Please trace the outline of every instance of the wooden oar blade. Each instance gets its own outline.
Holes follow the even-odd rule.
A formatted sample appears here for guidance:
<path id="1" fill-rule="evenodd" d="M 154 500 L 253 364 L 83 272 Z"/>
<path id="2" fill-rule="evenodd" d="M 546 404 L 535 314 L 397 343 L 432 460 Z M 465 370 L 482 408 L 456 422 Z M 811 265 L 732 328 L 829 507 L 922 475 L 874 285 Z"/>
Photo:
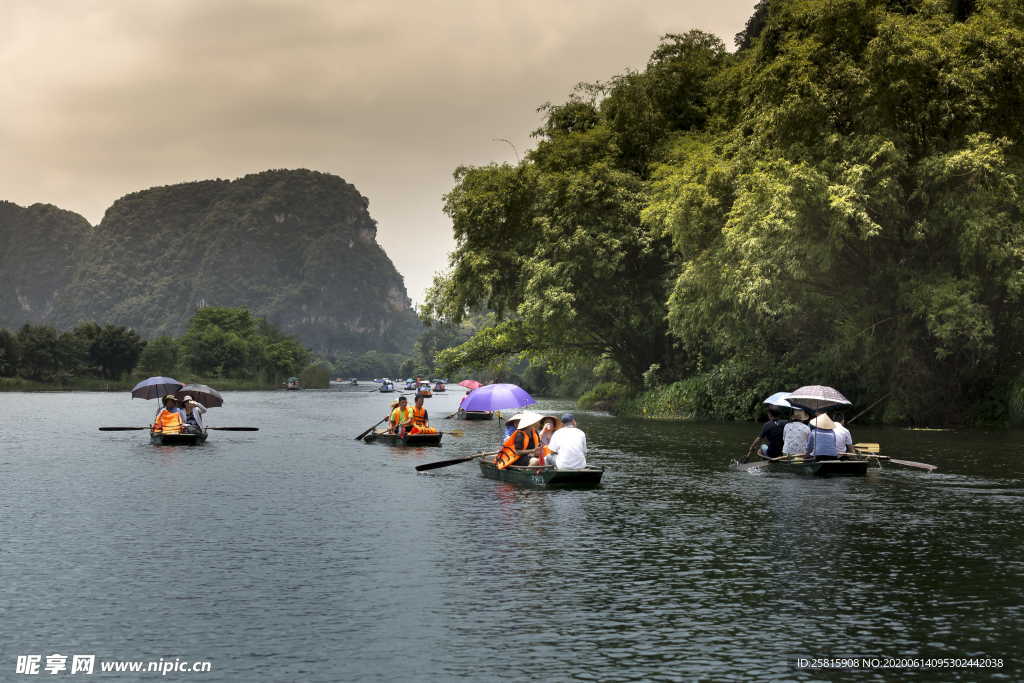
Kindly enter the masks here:
<path id="1" fill-rule="evenodd" d="M 144 430 L 148 430 L 150 427 L 98 427 L 99 431 L 123 431 Z"/>
<path id="2" fill-rule="evenodd" d="M 937 466 L 918 462 L 893 459 L 889 458 L 888 462 L 894 464 L 917 469 L 920 469 L 931 472 L 939 468 Z"/>
<path id="3" fill-rule="evenodd" d="M 415 467 L 415 471 L 424 471 L 446 467 L 475 459 L 479 455 L 477 455 L 460 458 L 423 464 Z"/>

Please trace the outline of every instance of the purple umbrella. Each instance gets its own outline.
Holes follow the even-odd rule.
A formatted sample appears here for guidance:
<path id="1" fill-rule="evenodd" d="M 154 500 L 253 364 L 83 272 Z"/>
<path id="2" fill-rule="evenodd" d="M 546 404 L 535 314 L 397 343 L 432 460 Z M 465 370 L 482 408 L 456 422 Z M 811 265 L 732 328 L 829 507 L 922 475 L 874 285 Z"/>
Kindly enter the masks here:
<path id="1" fill-rule="evenodd" d="M 173 378 L 158 376 L 144 379 L 132 388 L 131 395 L 134 398 L 151 399 L 156 398 L 160 398 L 168 394 L 172 394 L 184 385 Z"/>
<path id="2" fill-rule="evenodd" d="M 466 398 L 461 407 L 467 411 L 493 411 L 518 408 L 534 403 L 534 399 L 524 390 L 518 386 L 513 384 L 500 383 L 487 385 L 472 391 Z"/>

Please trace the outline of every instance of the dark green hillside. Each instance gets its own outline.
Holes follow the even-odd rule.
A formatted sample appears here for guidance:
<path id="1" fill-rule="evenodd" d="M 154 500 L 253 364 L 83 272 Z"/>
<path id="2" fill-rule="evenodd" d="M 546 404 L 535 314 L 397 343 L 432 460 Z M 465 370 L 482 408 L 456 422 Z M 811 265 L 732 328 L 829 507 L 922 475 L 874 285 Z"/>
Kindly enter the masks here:
<path id="1" fill-rule="evenodd" d="M 233 181 L 203 181 L 150 189 L 125 196 L 112 205 L 96 229 L 71 284 L 61 295 L 50 320 L 61 328 L 86 320 L 132 326 L 147 338 L 161 334 L 180 335 L 195 311 L 205 306 L 244 307 L 318 351 L 328 353 L 371 349 L 389 350 L 409 347 L 419 327 L 400 276 L 376 240 L 376 225 L 367 210 L 368 200 L 342 178 L 317 172 L 275 170 L 252 175 Z"/>
<path id="2" fill-rule="evenodd" d="M 91 227 L 84 217 L 48 204 L 35 204 L 26 208 L 6 201 L 0 201 L 0 279 L 5 284 L 0 289 L 0 325 L 12 330 L 27 322 L 38 322 L 52 314 L 57 291 L 69 284 L 73 271 L 75 256 L 88 237 Z"/>

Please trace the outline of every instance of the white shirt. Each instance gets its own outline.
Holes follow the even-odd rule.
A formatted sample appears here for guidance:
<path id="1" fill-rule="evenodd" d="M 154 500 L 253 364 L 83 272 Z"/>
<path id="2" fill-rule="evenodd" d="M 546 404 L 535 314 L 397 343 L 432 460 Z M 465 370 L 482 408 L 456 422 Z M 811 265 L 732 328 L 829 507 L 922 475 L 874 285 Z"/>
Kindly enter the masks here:
<path id="1" fill-rule="evenodd" d="M 585 432 L 575 427 L 568 426 L 555 431 L 547 447 L 556 454 L 554 460 L 556 469 L 582 469 L 587 467 L 586 458 L 587 446 Z"/>
<path id="2" fill-rule="evenodd" d="M 833 427 L 836 437 L 836 445 L 837 449 L 840 453 L 847 452 L 854 452 L 851 432 L 842 425 L 837 423 Z"/>

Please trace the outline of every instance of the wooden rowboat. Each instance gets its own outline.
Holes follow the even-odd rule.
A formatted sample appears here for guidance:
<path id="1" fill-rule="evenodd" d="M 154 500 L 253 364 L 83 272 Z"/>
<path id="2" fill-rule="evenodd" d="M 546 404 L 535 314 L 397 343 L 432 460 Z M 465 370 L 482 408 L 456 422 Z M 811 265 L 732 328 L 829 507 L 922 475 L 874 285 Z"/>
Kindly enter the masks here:
<path id="1" fill-rule="evenodd" d="M 466 411 L 460 408 L 457 415 L 458 419 L 471 420 L 488 420 L 493 419 L 494 415 L 492 411 Z"/>
<path id="2" fill-rule="evenodd" d="M 407 434 L 403 437 L 393 433 L 374 431 L 363 438 L 364 443 L 382 443 L 394 446 L 407 446 L 418 447 L 422 446 L 433 447 L 440 447 L 443 434 L 443 432 L 412 434 Z"/>
<path id="3" fill-rule="evenodd" d="M 207 434 L 205 431 L 200 433 L 165 433 L 151 432 L 151 444 L 156 445 L 198 445 L 204 443 L 207 438 Z"/>
<path id="4" fill-rule="evenodd" d="M 599 486 L 604 471 L 603 467 L 589 467 L 577 470 L 561 470 L 549 467 L 512 466 L 502 470 L 498 469 L 494 462 L 495 456 L 491 455 L 480 458 L 479 463 L 482 474 L 487 478 L 516 484 L 524 486 L 540 488 L 593 488 Z"/>
<path id="5" fill-rule="evenodd" d="M 816 460 L 799 458 L 795 459 L 789 458 L 774 460 L 764 458 L 762 462 L 769 471 L 786 472 L 797 474 L 822 477 L 845 476 L 865 476 L 869 465 L 868 459 L 859 458 L 838 460 L 834 459 Z"/>

